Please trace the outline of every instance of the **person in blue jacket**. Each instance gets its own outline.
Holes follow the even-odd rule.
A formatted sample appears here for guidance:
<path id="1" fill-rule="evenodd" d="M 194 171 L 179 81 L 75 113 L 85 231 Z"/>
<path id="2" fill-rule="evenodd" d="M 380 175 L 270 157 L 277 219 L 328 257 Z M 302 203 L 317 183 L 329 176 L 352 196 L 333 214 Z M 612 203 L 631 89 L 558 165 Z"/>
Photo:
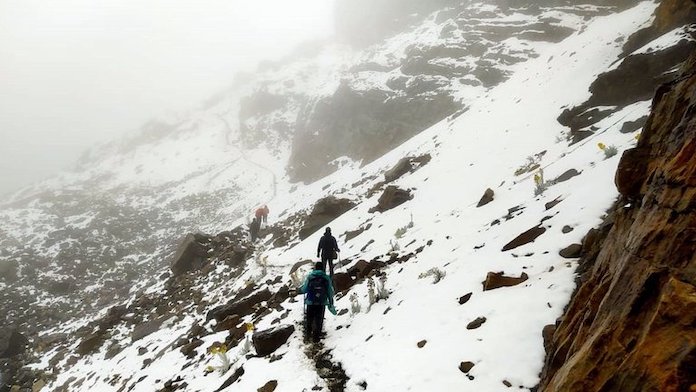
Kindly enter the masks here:
<path id="1" fill-rule="evenodd" d="M 332 314 L 336 315 L 336 310 L 333 303 L 334 290 L 332 280 L 323 270 L 321 262 L 316 262 L 313 270 L 308 274 L 298 292 L 305 295 L 305 338 L 312 337 L 314 342 L 318 342 L 322 331 L 325 306 Z"/>

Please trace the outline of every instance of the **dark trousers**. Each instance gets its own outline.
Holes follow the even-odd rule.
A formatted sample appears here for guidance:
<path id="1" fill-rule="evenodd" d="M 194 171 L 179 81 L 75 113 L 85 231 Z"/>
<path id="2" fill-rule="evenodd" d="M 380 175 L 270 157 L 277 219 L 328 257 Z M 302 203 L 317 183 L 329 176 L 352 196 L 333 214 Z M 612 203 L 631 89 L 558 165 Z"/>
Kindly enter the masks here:
<path id="1" fill-rule="evenodd" d="M 333 259 L 331 259 L 329 254 L 326 254 L 322 253 L 321 258 L 322 265 L 322 269 L 325 273 L 326 271 L 327 263 L 328 261 L 329 269 L 329 275 L 333 280 L 334 270 Z"/>
<path id="2" fill-rule="evenodd" d="M 305 332 L 305 337 L 309 338 L 310 336 L 314 342 L 318 342 L 322 331 L 325 305 L 306 305 Z"/>

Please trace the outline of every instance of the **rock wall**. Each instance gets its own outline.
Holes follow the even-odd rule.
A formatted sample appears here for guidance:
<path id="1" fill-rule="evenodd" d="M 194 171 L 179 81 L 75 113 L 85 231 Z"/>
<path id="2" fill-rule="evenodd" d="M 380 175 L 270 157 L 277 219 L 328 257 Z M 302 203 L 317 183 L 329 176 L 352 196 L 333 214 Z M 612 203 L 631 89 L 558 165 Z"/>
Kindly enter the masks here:
<path id="1" fill-rule="evenodd" d="M 653 102 L 653 111 L 648 120 L 637 147 L 624 153 L 615 177 L 621 197 L 603 227 L 590 233 L 585 242 L 580 286 L 565 314 L 555 325 L 544 329 L 547 359 L 539 391 L 696 391 L 696 115 L 696 53 L 684 65 L 677 80 L 659 87 Z"/>

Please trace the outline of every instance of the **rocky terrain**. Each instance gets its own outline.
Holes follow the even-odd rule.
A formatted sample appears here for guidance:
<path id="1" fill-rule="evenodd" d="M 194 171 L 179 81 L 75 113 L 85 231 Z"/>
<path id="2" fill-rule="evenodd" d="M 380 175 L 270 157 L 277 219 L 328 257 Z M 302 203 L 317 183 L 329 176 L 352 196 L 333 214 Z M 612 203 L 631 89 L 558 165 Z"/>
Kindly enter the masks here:
<path id="1" fill-rule="evenodd" d="M 382 29 L 366 29 L 363 36 L 350 34 L 365 2 L 338 3 L 349 16 L 339 28 L 338 38 L 352 45 L 316 44 L 299 49 L 294 57 L 264 66 L 189 114 L 147 124 L 138 135 L 88 152 L 74 171 L 17 193 L 0 208 L 0 312 L 6 316 L 0 335 L 0 391 L 41 390 L 265 390 L 443 390 L 455 386 L 477 390 L 678 390 L 693 383 L 689 312 L 689 257 L 693 258 L 690 134 L 689 128 L 690 70 L 677 71 L 694 50 L 694 5 L 686 1 L 496 2 L 408 2 L 396 12 L 397 3 L 385 1 L 378 20 L 389 20 Z M 338 317 L 327 319 L 324 345 L 306 345 L 301 338 L 302 303 L 288 294 L 308 270 L 320 232 L 329 223 L 343 248 L 336 279 Z M 246 218 L 259 204 L 268 204 L 272 213 L 259 241 L 252 243 L 246 235 Z M 577 267 L 581 284 L 566 314 L 562 314 L 574 290 Z M 653 261 L 678 249 L 675 264 Z M 649 119 L 652 94 L 661 83 L 679 78 L 659 90 Z M 384 354 L 411 357 L 411 365 L 388 359 Z M 618 196 L 622 198 L 594 232 Z M 673 347 L 679 358 L 656 347 Z M 617 191 L 612 182 L 618 165 Z"/>

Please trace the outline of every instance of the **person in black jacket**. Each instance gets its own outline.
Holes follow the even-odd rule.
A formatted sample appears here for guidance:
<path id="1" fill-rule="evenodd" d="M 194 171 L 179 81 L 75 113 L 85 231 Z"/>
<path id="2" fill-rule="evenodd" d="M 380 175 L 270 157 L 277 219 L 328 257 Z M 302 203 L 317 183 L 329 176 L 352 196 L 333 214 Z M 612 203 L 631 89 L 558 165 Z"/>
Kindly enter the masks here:
<path id="1" fill-rule="evenodd" d="M 328 261 L 329 267 L 329 276 L 333 279 L 334 269 L 333 262 L 337 257 L 337 253 L 341 251 L 338 248 L 336 239 L 331 234 L 331 229 L 327 227 L 324 234 L 321 238 L 318 245 L 317 252 L 317 257 L 321 256 L 322 268 L 323 271 L 326 271 L 326 266 Z"/>

